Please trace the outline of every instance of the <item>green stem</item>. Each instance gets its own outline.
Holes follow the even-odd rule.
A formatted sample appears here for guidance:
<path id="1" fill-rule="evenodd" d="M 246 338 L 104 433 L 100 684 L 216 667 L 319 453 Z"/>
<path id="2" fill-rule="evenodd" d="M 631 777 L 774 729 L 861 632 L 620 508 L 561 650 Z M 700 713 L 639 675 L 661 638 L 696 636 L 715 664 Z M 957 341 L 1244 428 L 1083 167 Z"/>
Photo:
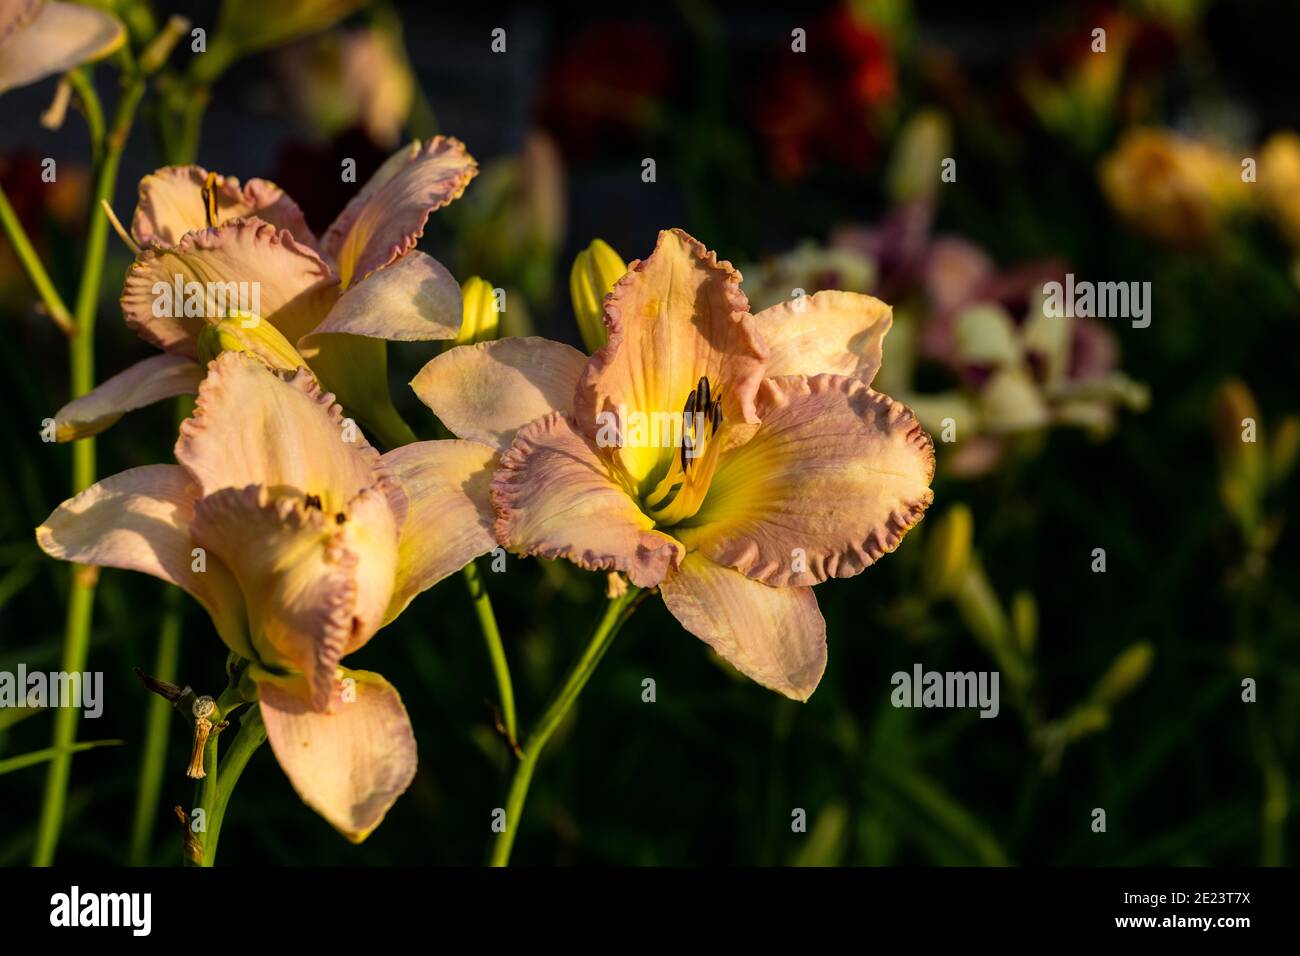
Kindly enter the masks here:
<path id="1" fill-rule="evenodd" d="M 148 860 L 153 829 L 156 819 L 164 772 L 169 728 L 174 715 L 172 703 L 160 696 L 153 696 L 147 709 L 144 747 L 137 782 L 137 795 L 128 860 L 130 866 L 144 866 Z M 177 673 L 183 609 L 183 594 L 178 588 L 167 586 L 164 591 L 164 609 L 155 659 L 149 674 L 162 681 L 174 682 Z"/>
<path id="2" fill-rule="evenodd" d="M 267 732 L 261 716 L 260 707 L 254 702 L 240 719 L 240 728 L 228 753 L 221 764 L 221 771 L 214 789 L 207 816 L 207 831 L 203 839 L 203 866 L 214 866 L 221 828 L 232 794 L 250 758 L 267 739 Z M 216 754 L 214 746 L 213 760 L 215 769 Z"/>
<path id="3" fill-rule="evenodd" d="M 503 720 L 510 747 L 515 753 L 519 752 L 517 723 L 512 681 L 500 633 L 483 576 L 472 559 L 462 571 L 487 646 L 499 693 Z"/>
<path id="4" fill-rule="evenodd" d="M 82 67 L 67 73 L 68 81 L 78 95 L 91 137 L 93 162 L 97 164 L 101 161 L 105 140 L 105 130 L 102 106 L 88 68 Z"/>
<path id="5" fill-rule="evenodd" d="M 508 791 L 505 810 L 505 827 L 497 836 L 491 855 L 491 865 L 499 867 L 508 865 L 513 843 L 520 824 L 524 804 L 535 768 L 546 743 L 571 709 L 623 624 L 647 592 L 630 586 L 624 595 L 611 599 L 586 648 L 569 673 L 563 685 L 543 714 L 523 745 L 524 752 L 516 769 Z"/>
<path id="6" fill-rule="evenodd" d="M 26 274 L 39 295 L 50 317 L 64 334 L 73 337 L 77 334 L 77 328 L 72 316 L 45 269 L 4 191 L 0 187 L 0 221 Z"/>
<path id="7" fill-rule="evenodd" d="M 88 394 L 94 385 L 94 330 L 109 224 L 100 200 L 112 201 L 122 155 L 144 87 L 144 77 L 129 73 L 116 109 L 112 129 L 105 138 L 103 160 L 99 165 L 90 212 L 90 225 L 75 313 L 77 334 L 69 343 L 72 399 Z M 36 866 L 47 866 L 53 863 L 63 819 L 72 755 L 65 751 L 74 743 L 80 712 L 74 708 L 60 708 L 55 719 L 53 746 L 63 752 L 51 762 L 47 775 L 33 861 Z M 63 672 L 77 675 L 84 671 L 88 654 L 96 574 L 92 568 L 73 567 L 61 665 Z M 95 479 L 95 446 L 93 437 L 73 443 L 72 491 L 77 494 L 90 486 Z"/>

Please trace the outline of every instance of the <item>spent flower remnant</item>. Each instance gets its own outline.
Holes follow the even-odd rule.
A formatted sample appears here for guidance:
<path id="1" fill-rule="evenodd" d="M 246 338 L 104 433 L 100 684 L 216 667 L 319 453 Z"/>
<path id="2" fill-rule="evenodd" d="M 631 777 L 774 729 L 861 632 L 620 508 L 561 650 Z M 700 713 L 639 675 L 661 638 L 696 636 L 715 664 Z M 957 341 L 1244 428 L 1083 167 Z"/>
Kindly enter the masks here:
<path id="1" fill-rule="evenodd" d="M 289 342 L 350 413 L 384 436 L 412 440 L 393 408 L 387 387 L 385 341 L 452 340 L 461 326 L 461 290 L 452 275 L 433 258 L 415 249 L 430 214 L 458 198 L 476 172 L 476 162 L 457 139 L 439 136 L 422 143 L 417 140 L 392 155 L 357 194 L 320 239 L 311 232 L 298 205 L 273 183 L 256 178 L 243 185 L 195 166 L 167 167 L 143 178 L 131 233 L 141 250 L 129 270 L 120 300 L 127 325 L 166 353 L 139 362 L 60 410 L 55 419 L 57 439 L 65 441 L 92 435 L 111 425 L 125 412 L 168 397 L 192 393 L 204 372 L 197 362 L 200 331 L 229 317 L 234 290 L 255 287 L 261 311 L 243 324 L 267 321 Z M 178 286 L 197 298 L 193 308 L 159 308 L 160 300 Z"/>
<path id="2" fill-rule="evenodd" d="M 933 445 L 909 409 L 870 388 L 891 320 L 888 306 L 868 296 L 833 291 L 788 302 L 752 315 L 736 270 L 681 230 L 663 231 L 650 258 L 632 263 L 604 303 L 608 342 L 589 358 L 571 347 L 539 338 L 508 339 L 450 350 L 428 363 L 411 385 L 455 434 L 493 445 L 504 453 L 491 489 L 497 541 L 516 553 L 568 559 L 583 567 L 622 572 L 636 587 L 658 587 L 673 616 L 747 676 L 790 697 L 804 701 L 815 690 L 826 665 L 825 625 L 811 587 L 829 578 L 854 576 L 897 545 L 932 501 Z"/>
<path id="3" fill-rule="evenodd" d="M 208 611 L 223 642 L 248 664 L 273 752 L 301 798 L 349 839 L 358 842 L 374 829 L 415 775 L 416 749 L 409 719 L 396 689 L 377 673 L 344 669 L 339 663 L 400 614 L 414 596 L 494 546 L 488 490 L 493 450 L 467 440 L 416 442 L 381 456 L 360 437 L 307 368 L 284 372 L 237 350 L 212 360 L 199 390 L 195 413 L 183 423 L 174 451 L 178 464 L 137 467 L 105 479 L 59 506 L 35 533 L 41 549 L 57 559 L 145 572 L 185 589 Z"/>

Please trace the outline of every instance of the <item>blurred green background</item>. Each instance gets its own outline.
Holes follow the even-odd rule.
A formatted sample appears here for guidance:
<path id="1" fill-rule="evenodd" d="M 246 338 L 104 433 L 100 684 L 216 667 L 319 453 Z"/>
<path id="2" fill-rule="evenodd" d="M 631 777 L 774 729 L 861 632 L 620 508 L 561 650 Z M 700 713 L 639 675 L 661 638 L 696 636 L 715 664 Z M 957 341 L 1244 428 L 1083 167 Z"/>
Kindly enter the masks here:
<path id="1" fill-rule="evenodd" d="M 649 254 L 657 229 L 680 225 L 744 269 L 751 299 L 838 287 L 877 292 L 897 309 L 879 387 L 958 423 L 958 442 L 939 441 L 934 506 L 896 553 L 858 577 L 817 588 L 830 639 L 827 675 L 808 704 L 794 704 L 735 675 L 652 599 L 626 626 L 541 763 L 513 860 L 518 864 L 1293 864 L 1300 779 L 1300 553 L 1288 518 L 1295 505 L 1300 373 L 1300 169 L 1285 132 L 1300 127 L 1300 95 L 1286 70 L 1300 18 L 1290 3 L 1013 4 L 995 15 L 967 4 L 848 3 L 781 11 L 682 1 L 653 16 L 554 14 L 541 5 L 437 14 L 421 3 L 365 4 L 328 28 L 250 57 L 215 82 L 197 157 L 208 169 L 280 182 L 320 230 L 352 194 L 337 182 L 338 157 L 357 157 L 361 182 L 403 136 L 446 132 L 462 138 L 484 167 L 462 201 L 432 219 L 423 245 L 463 280 L 477 274 L 511 292 L 502 331 L 579 341 L 566 286 L 572 256 L 600 236 L 629 260 Z M 265 747 L 242 778 L 221 837 L 221 864 L 480 864 L 512 759 L 493 726 L 494 681 L 463 584 L 455 575 L 424 595 L 348 664 L 384 673 L 402 693 L 419 741 L 420 773 L 380 828 L 355 848 L 300 803 Z M 170 808 L 190 805 L 187 728 L 173 716 L 158 807 L 133 831 L 149 697 L 131 670 L 157 671 L 160 632 L 172 606 L 181 608 L 176 682 L 216 695 L 224 684 L 225 653 L 202 609 L 150 578 L 109 569 L 97 587 L 90 667 L 105 673 L 105 715 L 81 722 L 80 738 L 125 741 L 75 756 L 60 862 L 176 864 L 181 834 Z M 0 670 L 57 668 L 69 569 L 39 554 L 31 531 L 68 493 L 69 449 L 40 442 L 40 422 L 67 400 L 65 341 L 44 317 L 6 245 L 0 248 L 6 414 L 0 417 Z M 49 132 L 35 121 L 54 91 L 52 79 L 0 99 L 0 177 L 62 288 L 74 288 L 84 231 L 88 150 L 80 116 Z M 604 578 L 571 567 L 511 557 L 503 574 L 479 560 L 501 623 L 524 727 L 539 714 L 602 610 Z M 1058 348 L 1026 338 L 1043 278 L 1068 270 L 1090 280 L 1151 282 L 1151 326 L 1110 318 Z M 929 670 L 1000 670 L 1002 714 L 893 708 L 890 675 L 919 663 Z M 99 475 L 170 459 L 175 409 L 166 403 L 132 415 L 99 438 Z M 0 865 L 28 863 L 45 776 L 41 765 L 0 775 Z M 111 236 L 96 349 L 100 380 L 151 351 L 122 324 L 115 299 L 130 256 Z M 437 425 L 405 386 L 437 344 L 389 347 L 395 402 L 422 438 Z M 138 178 L 164 162 L 147 111 L 128 147 L 115 209 L 126 220 Z M 0 760 L 49 746 L 51 714 L 0 710 Z M 1023 351 L 991 358 L 966 312 L 988 305 Z M 388 53 L 349 73 L 348 38 L 380 36 Z M 979 264 L 980 281 L 953 293 L 941 263 Z M 213 24 L 219 3 L 154 7 Z M 1147 153 L 1123 149 L 1138 128 L 1163 131 Z M 60 160 L 60 189 L 39 182 L 40 159 Z M 1081 369 L 1088 346 L 1106 353 L 1097 377 Z M 1258 181 L 1240 182 L 1241 159 L 1258 159 Z M 507 30 L 507 53 L 490 51 L 492 28 Z M 791 832 L 793 810 L 806 810 L 808 832 Z M 101 65 L 95 79 L 107 97 L 114 71 Z M 992 395 L 990 381 L 1015 381 L 1010 397 Z M 940 180 L 942 159 L 955 158 L 956 181 Z M 1242 419 L 1255 420 L 1257 442 L 1241 441 Z M 806 52 L 791 50 L 793 29 L 806 30 Z M 1106 810 L 1106 832 L 1093 832 L 1093 808 Z M 645 157 L 656 159 L 656 182 L 641 179 Z M 643 679 L 656 681 L 656 702 L 642 702 Z M 1243 702 L 1243 678 L 1257 682 L 1257 700 Z"/>

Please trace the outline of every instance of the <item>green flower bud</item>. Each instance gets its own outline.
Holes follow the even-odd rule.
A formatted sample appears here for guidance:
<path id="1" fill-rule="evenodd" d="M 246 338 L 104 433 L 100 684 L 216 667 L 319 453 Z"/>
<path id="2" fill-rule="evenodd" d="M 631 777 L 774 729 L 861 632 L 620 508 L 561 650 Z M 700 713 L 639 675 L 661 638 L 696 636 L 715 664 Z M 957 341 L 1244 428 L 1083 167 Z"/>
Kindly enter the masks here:
<path id="1" fill-rule="evenodd" d="M 470 277 L 462 286 L 463 313 L 462 326 L 455 340 L 448 344 L 447 348 L 493 340 L 499 337 L 501 311 L 498 307 L 496 291 L 488 281 L 479 277 Z"/>
<path id="2" fill-rule="evenodd" d="M 1151 667 L 1154 657 L 1154 649 L 1149 642 L 1138 642 L 1128 647 L 1117 656 L 1093 690 L 1089 698 L 1092 703 L 1100 707 L 1106 708 L 1112 705 L 1128 694 L 1145 678 Z"/>
<path id="3" fill-rule="evenodd" d="M 955 592 L 962 581 L 971 557 L 973 530 L 972 514 L 966 505 L 959 503 L 949 508 L 932 527 L 929 533 L 925 578 L 927 589 L 937 595 L 949 595 Z"/>
<path id="4" fill-rule="evenodd" d="M 570 289 L 574 313 L 584 345 L 589 353 L 593 353 L 607 343 L 608 334 L 603 321 L 605 296 L 611 292 L 615 284 L 627 271 L 626 264 L 608 244 L 597 238 L 575 257 L 570 276 Z"/>

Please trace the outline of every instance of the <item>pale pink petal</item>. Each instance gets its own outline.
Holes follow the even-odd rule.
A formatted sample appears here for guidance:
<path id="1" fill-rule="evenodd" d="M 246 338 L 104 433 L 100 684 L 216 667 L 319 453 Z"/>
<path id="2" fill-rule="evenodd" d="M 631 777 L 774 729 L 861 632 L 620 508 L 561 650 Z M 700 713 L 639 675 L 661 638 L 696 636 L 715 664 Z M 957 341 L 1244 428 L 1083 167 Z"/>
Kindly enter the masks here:
<path id="1" fill-rule="evenodd" d="M 935 461 L 932 441 L 908 408 L 854 379 L 821 374 L 812 378 L 793 376 L 765 381 L 756 405 L 762 422 L 749 442 L 723 455 L 704 504 L 689 527 L 673 532 L 688 547 L 767 585 L 811 585 L 832 577 L 853 576 L 896 547 L 932 501 L 931 482 Z"/>
<path id="2" fill-rule="evenodd" d="M 397 582 L 386 619 L 396 618 L 415 596 L 497 545 L 492 531 L 494 517 L 489 488 L 497 458 L 492 448 L 472 441 L 448 440 L 413 443 L 385 454 L 381 461 L 402 485 L 409 503 L 400 539 Z"/>
<path id="3" fill-rule="evenodd" d="M 187 232 L 209 229 L 203 192 L 209 175 L 208 170 L 196 165 L 164 167 L 142 178 L 138 190 L 138 201 L 130 232 L 141 246 L 156 243 L 175 246 Z M 241 188 L 237 177 L 219 177 L 216 184 L 217 214 L 213 226 L 219 226 L 239 218 L 256 217 L 280 229 L 288 230 L 298 243 L 319 253 L 319 246 L 299 206 L 275 184 L 261 179 L 253 179 Z"/>
<path id="4" fill-rule="evenodd" d="M 0 93 L 29 84 L 106 56 L 118 49 L 125 40 L 125 30 L 118 20 L 104 11 L 72 3 L 50 2 L 39 5 L 19 2 L 7 4 L 0 33 Z"/>
<path id="5" fill-rule="evenodd" d="M 228 569 L 216 555 L 194 552 L 199 546 L 189 532 L 197 490 L 184 470 L 176 465 L 151 465 L 128 470 L 103 480 L 59 506 L 35 532 L 39 547 L 52 557 L 80 564 L 119 568 L 147 573 L 186 590 L 207 610 L 225 644 L 245 657 L 251 656 L 244 620 L 244 607 L 238 585 Z"/>
<path id="6" fill-rule="evenodd" d="M 414 392 L 454 434 L 503 450 L 508 448 L 519 428 L 553 411 L 570 412 L 576 384 L 588 358 L 573 347 L 538 337 L 513 337 L 453 348 L 428 362 L 410 383 Z"/>
<path id="7" fill-rule="evenodd" d="M 721 391 L 728 421 L 753 421 L 753 397 L 761 379 L 767 352 L 740 287 L 741 274 L 680 229 L 661 232 L 654 253 L 645 261 L 633 261 L 606 301 L 605 319 L 610 341 L 592 356 L 575 393 L 574 416 L 585 435 L 597 436 L 601 414 L 619 415 L 621 409 L 646 415 L 679 413 L 702 377 L 708 377 L 713 395 Z M 620 448 L 621 463 L 634 481 L 642 482 L 676 453 L 676 448 L 655 446 Z"/>
<path id="8" fill-rule="evenodd" d="M 869 385 L 880 367 L 884 337 L 892 325 L 892 307 L 871 296 L 848 292 L 823 291 L 768 308 L 754 316 L 755 325 L 769 348 L 769 356 L 765 374 L 770 377 L 827 373 L 856 377 Z"/>
<path id="9" fill-rule="evenodd" d="M 826 665 L 826 625 L 810 587 L 771 587 L 717 564 L 695 551 L 662 581 L 660 588 L 666 607 L 686 629 L 704 641 L 741 672 L 762 685 L 795 700 L 806 701 L 818 685 Z"/>
<path id="10" fill-rule="evenodd" d="M 369 491 L 350 503 L 343 520 L 298 496 L 252 486 L 240 489 L 228 488 L 201 498 L 194 507 L 194 539 L 223 560 L 237 579 L 247 607 L 254 656 L 258 664 L 301 685 L 300 693 L 318 709 L 326 707 L 335 671 L 342 657 L 368 640 L 380 626 L 391 596 L 397 557 L 397 528 L 391 511 L 378 493 Z"/>
<path id="11" fill-rule="evenodd" d="M 56 441 L 64 442 L 95 435 L 113 425 L 125 413 L 164 399 L 195 393 L 203 376 L 203 368 L 184 356 L 163 354 L 148 357 L 106 380 L 89 393 L 71 402 L 58 411 L 55 416 Z"/>
<path id="12" fill-rule="evenodd" d="M 120 300 L 127 324 L 147 341 L 168 352 L 197 358 L 197 335 L 202 328 L 242 309 L 270 322 L 292 343 L 320 324 L 338 296 L 337 277 L 314 251 L 297 243 L 291 234 L 257 219 L 243 219 L 212 229 L 186 234 L 175 247 L 144 249 L 129 269 Z"/>
<path id="13" fill-rule="evenodd" d="M 191 473 L 206 495 L 224 488 L 242 488 L 252 485 L 316 496 L 329 516 L 341 512 L 358 493 L 376 483 L 378 454 L 368 445 L 358 429 L 350 427 L 330 394 L 322 392 L 314 377 L 303 368 L 292 374 L 272 371 L 256 359 L 239 352 L 224 352 L 212 363 L 200 388 L 195 413 L 182 424 L 175 450 L 177 461 Z"/>
<path id="14" fill-rule="evenodd" d="M 21 29 L 27 26 L 36 16 L 39 12 L 44 0 L 0 0 L 0 44 L 2 44 Z"/>
<path id="15" fill-rule="evenodd" d="M 429 214 L 459 198 L 477 171 L 477 164 L 461 142 L 452 137 L 436 136 L 424 144 L 414 143 L 392 156 L 352 200 L 324 236 L 324 248 L 337 264 L 344 288 L 356 283 L 375 270 L 391 264 L 414 248 L 423 233 Z"/>
<path id="16" fill-rule="evenodd" d="M 615 477 L 590 440 L 581 435 L 568 417 L 556 411 L 520 429 L 492 481 L 491 496 L 496 515 L 494 531 L 498 541 L 515 553 L 567 559 L 585 568 L 623 571 L 637 586 L 652 587 L 680 560 L 681 546 L 672 538 L 653 529 L 653 524 Z"/>
<path id="17" fill-rule="evenodd" d="M 410 722 L 398 692 L 380 675 L 365 671 L 341 670 L 332 693 L 332 709 L 321 713 L 270 681 L 260 682 L 260 709 L 272 750 L 300 798 L 352 842 L 359 843 L 374 830 L 414 778 L 417 765 L 416 745 Z"/>
<path id="18" fill-rule="evenodd" d="M 456 338 L 462 319 L 462 302 L 459 284 L 443 266 L 431 257 L 418 251 L 412 251 L 392 266 L 385 268 L 354 284 L 341 296 L 323 321 L 299 345 L 309 350 L 316 336 L 331 333 L 342 333 L 396 341 L 424 341 Z"/>

